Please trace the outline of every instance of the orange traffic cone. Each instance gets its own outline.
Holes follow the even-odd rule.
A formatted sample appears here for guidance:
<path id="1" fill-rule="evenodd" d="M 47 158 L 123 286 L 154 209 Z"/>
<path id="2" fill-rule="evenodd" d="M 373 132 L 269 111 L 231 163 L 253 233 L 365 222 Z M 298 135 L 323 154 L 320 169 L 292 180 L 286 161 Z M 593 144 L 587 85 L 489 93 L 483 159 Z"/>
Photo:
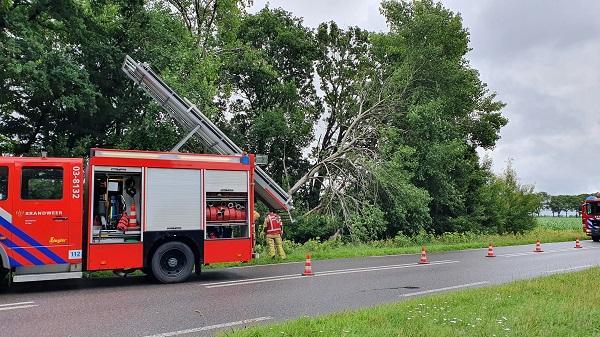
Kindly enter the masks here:
<path id="1" fill-rule="evenodd" d="M 419 263 L 420 264 L 429 264 L 429 262 L 427 258 L 426 249 L 425 245 L 422 246 L 421 257 Z"/>
<path id="2" fill-rule="evenodd" d="M 305 263 L 304 272 L 301 274 L 304 276 L 312 276 L 314 275 L 312 271 L 311 257 L 310 254 L 307 254 Z"/>
<path id="3" fill-rule="evenodd" d="M 136 207 L 134 202 L 132 202 L 131 207 L 129 221 L 128 227 L 131 228 L 137 227 L 137 218 Z"/>
<path id="4" fill-rule="evenodd" d="M 496 256 L 493 250 L 493 244 L 494 243 L 490 242 L 487 255 L 485 256 L 488 257 L 496 257 Z"/>
<path id="5" fill-rule="evenodd" d="M 541 243 L 539 239 L 538 241 L 537 239 L 535 248 L 534 252 L 539 253 L 539 252 L 543 252 L 541 245 Z"/>
<path id="6" fill-rule="evenodd" d="M 576 244 L 574 248 L 582 248 L 582 246 L 581 246 L 579 238 L 576 238 Z"/>

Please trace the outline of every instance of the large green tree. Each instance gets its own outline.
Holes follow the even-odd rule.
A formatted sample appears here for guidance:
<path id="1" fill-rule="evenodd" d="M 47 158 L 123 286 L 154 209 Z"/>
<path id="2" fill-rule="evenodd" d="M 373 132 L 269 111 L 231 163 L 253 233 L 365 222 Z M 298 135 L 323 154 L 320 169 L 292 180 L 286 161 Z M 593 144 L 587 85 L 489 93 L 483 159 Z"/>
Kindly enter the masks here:
<path id="1" fill-rule="evenodd" d="M 236 48 L 223 55 L 224 64 L 223 69 L 225 90 L 221 102 L 226 111 L 231 114 L 230 124 L 231 133 L 239 144 L 256 153 L 267 154 L 269 159 L 268 171 L 280 182 L 286 186 L 300 174 L 305 167 L 302 151 L 308 146 L 312 139 L 314 125 L 321 113 L 313 80 L 313 67 L 317 54 L 317 48 L 312 32 L 302 25 L 302 21 L 284 10 L 265 8 L 258 13 L 246 16 L 241 22 L 236 35 Z"/>
<path id="2" fill-rule="evenodd" d="M 147 7 L 143 1 L 39 1 L 3 1 L 1 6 L 0 57 L 0 130 L 4 136 L 2 147 L 17 155 L 37 152 L 43 148 L 53 155 L 82 155 L 91 146 L 117 146 L 147 149 L 166 149 L 172 145 L 177 137 L 176 130 L 159 109 L 148 105 L 149 99 L 144 93 L 135 89 L 120 69 L 126 53 L 156 66 L 175 86 L 201 106 L 209 107 L 215 93 L 217 72 L 210 58 L 199 59 L 195 43 L 179 20 L 173 17 L 167 9 L 159 6 Z M 163 121 L 157 124 L 156 119 Z"/>
<path id="3" fill-rule="evenodd" d="M 411 75 L 405 99 L 399 102 L 390 113 L 390 124 L 397 132 L 386 140 L 400 148 L 407 146 L 415 150 L 416 166 L 413 181 L 416 186 L 427 190 L 431 198 L 430 208 L 433 230 L 439 232 L 458 230 L 467 230 L 474 220 L 471 216 L 475 210 L 478 196 L 477 191 L 485 184 L 488 170 L 480 164 L 476 148 L 492 148 L 499 137 L 499 130 L 508 121 L 499 113 L 504 104 L 494 99 L 495 95 L 489 93 L 476 70 L 470 67 L 465 57 L 468 51 L 469 34 L 462 24 L 460 16 L 444 8 L 441 4 L 426 0 L 412 3 L 389 1 L 382 2 L 382 12 L 389 22 L 391 33 L 378 36 L 374 45 L 381 63 L 394 72 L 407 70 Z"/>

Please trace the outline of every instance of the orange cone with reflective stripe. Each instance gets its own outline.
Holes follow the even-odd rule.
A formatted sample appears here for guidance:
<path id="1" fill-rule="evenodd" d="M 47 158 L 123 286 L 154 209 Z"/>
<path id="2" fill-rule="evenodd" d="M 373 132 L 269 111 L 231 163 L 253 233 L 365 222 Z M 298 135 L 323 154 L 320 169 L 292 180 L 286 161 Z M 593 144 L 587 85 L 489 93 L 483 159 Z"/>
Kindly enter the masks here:
<path id="1" fill-rule="evenodd" d="M 543 252 L 541 245 L 541 243 L 539 239 L 538 241 L 537 239 L 535 248 L 534 252 L 538 253 L 539 252 Z"/>
<path id="2" fill-rule="evenodd" d="M 311 257 L 310 254 L 307 254 L 305 263 L 304 272 L 301 274 L 304 276 L 312 276 L 314 275 L 312 271 Z"/>
<path id="3" fill-rule="evenodd" d="M 130 227 L 137 227 L 137 220 L 136 207 L 134 202 L 132 202 L 130 211 L 129 226 Z"/>
<path id="4" fill-rule="evenodd" d="M 422 246 L 421 257 L 419 263 L 420 264 L 429 264 L 429 262 L 427 258 L 426 249 L 425 245 Z"/>
<path id="5" fill-rule="evenodd" d="M 487 255 L 485 256 L 488 257 L 496 257 L 496 256 L 493 250 L 493 244 L 494 243 L 490 242 Z"/>
<path id="6" fill-rule="evenodd" d="M 574 248 L 582 248 L 582 246 L 581 246 L 579 238 L 576 238 L 576 244 Z"/>

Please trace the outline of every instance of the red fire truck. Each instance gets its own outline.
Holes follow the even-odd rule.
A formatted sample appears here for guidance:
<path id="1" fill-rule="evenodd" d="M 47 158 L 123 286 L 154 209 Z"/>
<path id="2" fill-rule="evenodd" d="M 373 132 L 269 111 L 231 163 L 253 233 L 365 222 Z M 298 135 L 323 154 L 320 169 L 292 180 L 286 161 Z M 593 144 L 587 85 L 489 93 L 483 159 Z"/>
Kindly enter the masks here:
<path id="1" fill-rule="evenodd" d="M 600 241 L 600 199 L 595 196 L 588 196 L 581 206 L 582 228 L 586 235 L 591 236 L 592 240 L 596 242 Z"/>
<path id="2" fill-rule="evenodd" d="M 18 282 L 81 277 L 83 271 L 144 269 L 158 280 L 165 283 L 185 281 L 202 264 L 225 262 L 250 261 L 253 250 L 253 217 L 254 195 L 253 191 L 254 159 L 253 155 L 231 156 L 92 149 L 88 165 L 80 158 L 30 158 L 8 157 L 0 158 L 0 252 L 3 270 L 13 272 L 13 281 Z M 126 215 L 127 225 L 119 229 L 118 223 Z"/>
<path id="3" fill-rule="evenodd" d="M 84 271 L 114 270 L 124 274 L 140 268 L 163 283 L 181 282 L 189 278 L 195 268 L 198 273 L 202 264 L 250 261 L 253 255 L 253 214 L 255 193 L 270 208 L 288 213 L 292 206 L 291 197 L 255 164 L 255 156 L 247 154 L 238 147 L 191 103 L 171 90 L 148 65 L 139 63 L 127 56 L 123 68 L 124 72 L 160 104 L 189 134 L 169 152 L 157 152 L 104 149 L 92 149 L 89 158 L 48 158 L 0 157 L 0 281 L 8 274 L 12 282 L 81 278 Z M 192 154 L 177 152 L 190 137 L 195 137 L 215 154 Z"/>

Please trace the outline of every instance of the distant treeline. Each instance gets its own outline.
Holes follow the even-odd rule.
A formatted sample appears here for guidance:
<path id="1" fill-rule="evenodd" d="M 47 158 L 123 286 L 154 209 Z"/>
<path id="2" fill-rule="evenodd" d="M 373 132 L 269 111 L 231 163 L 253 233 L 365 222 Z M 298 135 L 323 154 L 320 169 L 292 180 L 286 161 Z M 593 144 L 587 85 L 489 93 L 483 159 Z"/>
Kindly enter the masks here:
<path id="1" fill-rule="evenodd" d="M 571 215 L 579 215 L 580 211 L 580 207 L 582 203 L 588 195 L 593 195 L 593 193 L 589 193 L 574 195 L 550 195 L 544 192 L 540 192 L 541 197 L 542 200 L 539 214 L 541 211 L 546 210 L 551 212 L 553 216 L 569 216 L 569 212 L 571 212 Z"/>

